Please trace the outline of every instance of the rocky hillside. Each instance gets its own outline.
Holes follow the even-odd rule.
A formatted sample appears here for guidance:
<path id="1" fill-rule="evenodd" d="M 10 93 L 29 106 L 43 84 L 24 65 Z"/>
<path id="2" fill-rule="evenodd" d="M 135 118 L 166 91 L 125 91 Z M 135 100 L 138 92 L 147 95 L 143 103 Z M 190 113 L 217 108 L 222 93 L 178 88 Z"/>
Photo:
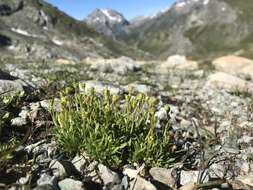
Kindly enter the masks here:
<path id="1" fill-rule="evenodd" d="M 95 28 L 98 32 L 106 35 L 107 36 L 115 38 L 117 35 L 123 32 L 125 27 L 129 26 L 129 23 L 123 15 L 116 11 L 111 9 L 97 9 L 91 13 L 85 20 L 86 23 L 87 21 L 87 24 Z"/>
<path id="2" fill-rule="evenodd" d="M 168 11 L 161 15 L 145 22 L 130 29 L 127 35 L 119 37 L 130 44 L 152 53 L 163 58 L 175 53 L 180 54 L 185 54 L 197 58 L 206 58 L 215 55 L 225 54 L 229 52 L 250 56 L 253 50 L 252 43 L 252 34 L 253 30 L 252 21 L 252 14 L 253 4 L 251 0 L 240 1 L 236 0 L 182 0 L 176 2 Z"/>
<path id="3" fill-rule="evenodd" d="M 141 51 L 137 51 L 127 47 L 122 43 L 113 41 L 99 34 L 85 24 L 84 22 L 78 21 L 67 15 L 51 5 L 42 0 L 0 0 L 0 40 L 1 56 L 10 56 L 23 57 L 50 58 L 54 57 L 81 58 L 89 56 L 92 57 L 102 56 L 107 57 L 123 55 L 135 56 L 142 55 Z"/>
<path id="4" fill-rule="evenodd" d="M 253 186 L 253 81 L 253 60 L 232 56 L 221 57 L 210 63 L 202 63 L 188 60 L 182 56 L 175 55 L 163 62 L 138 62 L 126 57 L 115 59 L 90 59 L 85 62 L 70 63 L 48 60 L 44 62 L 6 62 L 1 62 L 0 80 L 0 116 L 1 120 L 0 131 L 0 189 L 67 190 L 116 190 L 159 190 L 176 189 L 185 190 L 208 189 L 220 189 L 251 190 Z"/>

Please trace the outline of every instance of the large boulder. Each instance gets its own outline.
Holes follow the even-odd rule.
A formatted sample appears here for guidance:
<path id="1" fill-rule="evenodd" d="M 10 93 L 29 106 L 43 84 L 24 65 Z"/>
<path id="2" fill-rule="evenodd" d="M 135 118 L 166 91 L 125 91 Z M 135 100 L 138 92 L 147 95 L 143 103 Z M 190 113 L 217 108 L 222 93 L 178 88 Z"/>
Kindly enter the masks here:
<path id="1" fill-rule="evenodd" d="M 251 172 L 251 174 L 243 176 L 240 176 L 238 177 L 234 180 L 229 183 L 232 185 L 232 188 L 237 190 L 242 189 L 252 190 L 253 188 L 253 175 Z"/>
<path id="2" fill-rule="evenodd" d="M 107 84 L 103 82 L 99 81 L 91 80 L 87 81 L 84 81 L 81 83 L 85 84 L 85 89 L 80 89 L 82 90 L 86 93 L 92 88 L 94 88 L 94 90 L 97 94 L 98 93 L 102 94 L 104 91 L 105 90 L 109 90 L 111 94 L 119 95 L 124 93 L 124 89 L 121 86 L 117 85 Z"/>
<path id="3" fill-rule="evenodd" d="M 222 57 L 221 57 L 214 60 L 212 63 L 216 70 L 234 75 L 243 75 L 253 77 L 253 60 L 252 60 L 242 57 L 230 55 Z"/>
<path id="4" fill-rule="evenodd" d="M 24 83 L 24 82 L 15 77 L 12 76 L 7 73 L 0 70 L 0 95 L 6 95 L 15 94 L 15 93 L 24 91 L 25 84 Z"/>
<path id="5" fill-rule="evenodd" d="M 160 64 L 158 67 L 158 68 L 162 70 L 167 69 L 178 69 L 193 70 L 198 69 L 198 63 L 194 61 L 188 60 L 187 59 L 185 56 L 179 55 L 174 55 L 169 57 L 168 58 L 168 59 Z"/>
<path id="6" fill-rule="evenodd" d="M 217 89 L 235 90 L 245 91 L 249 91 L 253 92 L 253 83 L 247 81 L 232 75 L 225 73 L 221 72 L 217 72 L 209 76 L 205 86 L 208 87 L 216 88 Z"/>
<path id="7" fill-rule="evenodd" d="M 132 59 L 128 57 L 119 57 L 121 58 L 113 59 L 103 59 L 93 60 L 93 62 L 90 62 L 92 70 L 108 73 L 114 72 L 118 74 L 125 75 L 130 71 L 137 71 L 141 69 L 140 65 Z"/>

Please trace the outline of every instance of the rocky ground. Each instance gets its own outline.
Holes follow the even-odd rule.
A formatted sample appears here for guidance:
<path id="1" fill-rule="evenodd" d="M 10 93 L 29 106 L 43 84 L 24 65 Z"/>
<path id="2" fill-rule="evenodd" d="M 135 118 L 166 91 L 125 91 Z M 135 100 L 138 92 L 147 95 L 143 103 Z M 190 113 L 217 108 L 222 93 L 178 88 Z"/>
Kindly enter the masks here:
<path id="1" fill-rule="evenodd" d="M 253 61 L 235 56 L 224 57 L 213 61 L 198 62 L 186 60 L 183 56 L 174 56 L 163 62 L 138 62 L 126 57 L 105 60 L 101 59 L 87 59 L 77 62 L 62 59 L 56 60 L 42 60 L 30 61 L 5 59 L 1 60 L 0 85 L 0 91 L 4 103 L 1 108 L 2 121 L 0 134 L 2 143 L 9 142 L 7 150 L 3 147 L 0 156 L 0 189 L 33 189 L 90 190 L 101 189 L 128 190 L 198 189 L 253 189 L 253 167 L 252 163 L 253 155 L 253 92 L 252 69 Z M 105 89 L 109 89 L 113 94 L 126 94 L 131 85 L 136 92 L 142 92 L 159 99 L 161 105 L 168 104 L 170 108 L 167 114 L 165 110 L 158 110 L 157 117 L 161 120 L 168 117 L 172 125 L 171 134 L 175 140 L 175 147 L 184 150 L 185 154 L 169 168 L 150 168 L 143 165 L 128 165 L 119 170 L 115 170 L 89 158 L 85 153 L 69 158 L 59 147 L 52 134 L 54 128 L 49 111 L 49 105 L 48 100 L 53 98 L 58 101 L 58 91 L 74 82 L 83 82 L 89 87 L 94 87 L 96 92 L 101 92 Z M 13 137 L 22 142 L 14 146 L 8 140 Z M 12 97 L 17 90 L 25 92 Z M 9 159 L 3 159 L 7 153 Z M 55 110 L 60 109 L 56 103 Z"/>

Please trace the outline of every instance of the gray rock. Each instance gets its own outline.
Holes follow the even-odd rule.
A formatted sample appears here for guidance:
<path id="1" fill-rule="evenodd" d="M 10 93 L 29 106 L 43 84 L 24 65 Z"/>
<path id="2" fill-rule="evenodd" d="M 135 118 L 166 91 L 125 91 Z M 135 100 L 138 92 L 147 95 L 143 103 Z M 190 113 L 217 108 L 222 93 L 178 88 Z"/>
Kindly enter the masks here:
<path id="1" fill-rule="evenodd" d="M 105 166 L 101 164 L 98 165 L 99 173 L 100 174 L 102 181 L 103 179 L 103 183 L 106 185 L 111 184 L 119 184 L 121 182 L 119 177 L 118 174 L 112 171 L 108 168 Z"/>
<path id="2" fill-rule="evenodd" d="M 114 71 L 119 74 L 126 75 L 128 71 L 137 71 L 141 69 L 140 65 L 135 62 L 135 61 L 128 57 L 121 57 L 117 59 L 116 59 L 114 63 L 112 65 Z"/>
<path id="3" fill-rule="evenodd" d="M 60 99 L 56 98 L 54 98 L 53 103 L 53 110 L 59 112 L 61 109 Z M 44 100 L 40 102 L 41 107 L 45 109 L 46 110 L 50 110 L 51 108 L 50 101 L 48 100 Z"/>
<path id="4" fill-rule="evenodd" d="M 41 106 L 40 102 L 34 102 L 36 103 L 31 103 L 29 104 L 31 111 L 35 111 L 39 110 L 39 109 Z"/>
<path id="5" fill-rule="evenodd" d="M 20 82 L 16 81 L 4 80 L 0 80 L 0 94 L 9 95 L 14 95 L 19 92 L 23 92 L 24 90 L 23 86 Z"/>
<path id="6" fill-rule="evenodd" d="M 123 187 L 123 189 L 127 189 L 129 185 L 129 182 L 127 176 L 124 176 L 122 179 L 121 183 L 121 187 Z"/>
<path id="7" fill-rule="evenodd" d="M 133 83 L 131 84 L 126 86 L 125 88 L 126 92 L 129 88 L 130 87 L 132 87 L 134 91 L 138 92 L 139 93 L 150 94 L 152 91 L 152 87 L 145 84 L 137 84 Z"/>
<path id="8" fill-rule="evenodd" d="M 176 183 L 175 179 L 173 178 L 172 173 L 173 170 L 171 169 L 162 168 L 154 167 L 149 170 L 149 172 L 153 179 L 162 183 L 170 187 L 175 187 Z"/>
<path id="9" fill-rule="evenodd" d="M 76 169 L 80 172 L 82 172 L 84 168 L 88 163 L 88 162 L 87 158 L 83 155 L 77 155 L 72 161 L 72 163 Z"/>
<path id="10" fill-rule="evenodd" d="M 29 180 L 31 176 L 29 175 L 24 176 L 26 177 L 21 177 L 18 181 L 18 182 L 20 185 L 24 185 L 28 184 Z"/>
<path id="11" fill-rule="evenodd" d="M 96 161 L 92 161 L 94 162 L 91 162 L 88 166 L 84 168 L 84 172 L 86 175 L 86 177 L 90 179 L 90 180 L 99 184 L 102 184 L 102 180 L 99 174 L 98 169 L 98 162 Z"/>
<path id="12" fill-rule="evenodd" d="M 68 179 L 65 179 L 59 182 L 59 186 L 61 190 L 85 190 L 85 187 L 84 187 L 82 182 L 80 181 L 75 180 L 70 178 L 66 178 Z"/>
<path id="13" fill-rule="evenodd" d="M 117 85 L 106 84 L 106 83 L 98 81 L 84 81 L 85 87 L 85 93 L 86 93 L 90 90 L 88 89 L 94 88 L 95 92 L 99 93 L 103 93 L 104 90 L 109 90 L 111 94 L 120 95 L 118 94 L 123 94 L 124 90 L 124 89 Z"/>
<path id="14" fill-rule="evenodd" d="M 11 125 L 20 127 L 28 124 L 28 122 L 26 118 L 18 117 L 15 118 L 11 120 Z"/>
<path id="15" fill-rule="evenodd" d="M 243 189 L 248 190 L 252 190 L 253 188 L 253 175 L 252 173 L 247 175 L 237 177 L 237 179 L 236 177 L 234 181 L 233 179 L 230 183 L 231 184 L 233 189 L 238 190 Z"/>
<path id="16" fill-rule="evenodd" d="M 54 176 L 58 178 L 59 179 L 63 179 L 68 176 L 67 172 L 64 166 L 57 160 L 52 160 L 49 165 L 49 167 L 52 171 Z"/>
<path id="17" fill-rule="evenodd" d="M 131 181 L 130 184 L 130 189 L 133 190 L 157 190 L 157 188 L 150 182 L 139 176 L 136 179 Z"/>
<path id="18" fill-rule="evenodd" d="M 92 63 L 91 68 L 93 70 L 102 72 L 107 73 L 114 72 L 121 75 L 125 75 L 130 71 L 137 71 L 141 69 L 140 65 L 135 62 L 135 61 L 128 57 L 121 57 L 117 59 L 110 59 L 106 60 L 102 59 L 98 60 L 94 63 Z"/>
<path id="19" fill-rule="evenodd" d="M 59 188 L 56 188 L 50 185 L 40 185 L 42 186 L 38 186 L 33 189 L 34 190 L 59 190 Z"/>
<path id="20" fill-rule="evenodd" d="M 212 164 L 208 170 L 211 178 L 220 178 L 222 179 L 226 177 L 227 171 L 226 165 L 223 163 L 222 162 L 218 163 Z"/>
<path id="21" fill-rule="evenodd" d="M 56 153 L 57 149 L 57 145 L 55 141 L 47 142 L 46 140 L 42 140 L 38 142 L 27 146 L 26 145 L 25 150 L 30 154 L 34 154 L 32 155 L 36 156 L 36 162 L 39 163 L 47 163 L 51 161 L 51 159 L 53 159 Z"/>
<path id="22" fill-rule="evenodd" d="M 124 168 L 123 173 L 123 174 L 131 179 L 133 179 L 137 177 L 139 173 L 139 171 L 135 169 L 128 168 Z"/>
<path id="23" fill-rule="evenodd" d="M 242 136 L 239 140 L 238 138 L 238 141 L 239 144 L 246 143 L 244 144 L 249 144 L 253 142 L 253 137 L 246 135 Z"/>
<path id="24" fill-rule="evenodd" d="M 27 108 L 25 107 L 26 108 L 22 108 L 21 112 L 19 113 L 19 117 L 24 118 L 22 119 L 27 119 L 29 114 L 29 112 Z"/>
<path id="25" fill-rule="evenodd" d="M 155 115 L 158 119 L 159 120 L 167 120 L 168 118 L 167 110 L 164 108 L 160 108 L 155 114 Z"/>
<path id="26" fill-rule="evenodd" d="M 43 173 L 37 181 L 37 185 L 42 187 L 43 186 L 51 186 L 53 190 L 54 189 L 58 189 L 57 180 L 55 176 L 51 176 L 46 173 Z"/>
<path id="27" fill-rule="evenodd" d="M 240 175 L 248 175 L 251 171 L 252 173 L 251 166 L 250 162 L 249 162 L 245 160 L 240 159 L 236 159 L 235 165 L 237 170 L 236 172 Z"/>
<path id="28" fill-rule="evenodd" d="M 199 171 L 183 171 L 185 170 L 181 171 L 180 182 L 181 185 L 185 185 L 191 183 L 196 183 L 198 179 L 198 177 Z"/>

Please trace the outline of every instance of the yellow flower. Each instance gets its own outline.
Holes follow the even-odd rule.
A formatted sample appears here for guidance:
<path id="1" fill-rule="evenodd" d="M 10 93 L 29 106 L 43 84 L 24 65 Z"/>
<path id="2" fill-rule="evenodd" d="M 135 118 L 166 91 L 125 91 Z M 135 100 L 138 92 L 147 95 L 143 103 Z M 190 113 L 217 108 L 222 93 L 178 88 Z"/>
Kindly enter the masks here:
<path id="1" fill-rule="evenodd" d="M 114 104 L 118 102 L 119 98 L 119 96 L 115 95 L 113 95 L 112 98 L 112 104 Z"/>
<path id="2" fill-rule="evenodd" d="M 81 91 L 85 91 L 85 84 L 80 82 L 79 81 L 78 87 L 79 85 L 79 90 Z"/>
<path id="3" fill-rule="evenodd" d="M 154 97 L 150 97 L 149 100 L 149 102 L 148 102 L 150 106 L 152 106 L 156 105 L 157 101 L 158 100 Z"/>

